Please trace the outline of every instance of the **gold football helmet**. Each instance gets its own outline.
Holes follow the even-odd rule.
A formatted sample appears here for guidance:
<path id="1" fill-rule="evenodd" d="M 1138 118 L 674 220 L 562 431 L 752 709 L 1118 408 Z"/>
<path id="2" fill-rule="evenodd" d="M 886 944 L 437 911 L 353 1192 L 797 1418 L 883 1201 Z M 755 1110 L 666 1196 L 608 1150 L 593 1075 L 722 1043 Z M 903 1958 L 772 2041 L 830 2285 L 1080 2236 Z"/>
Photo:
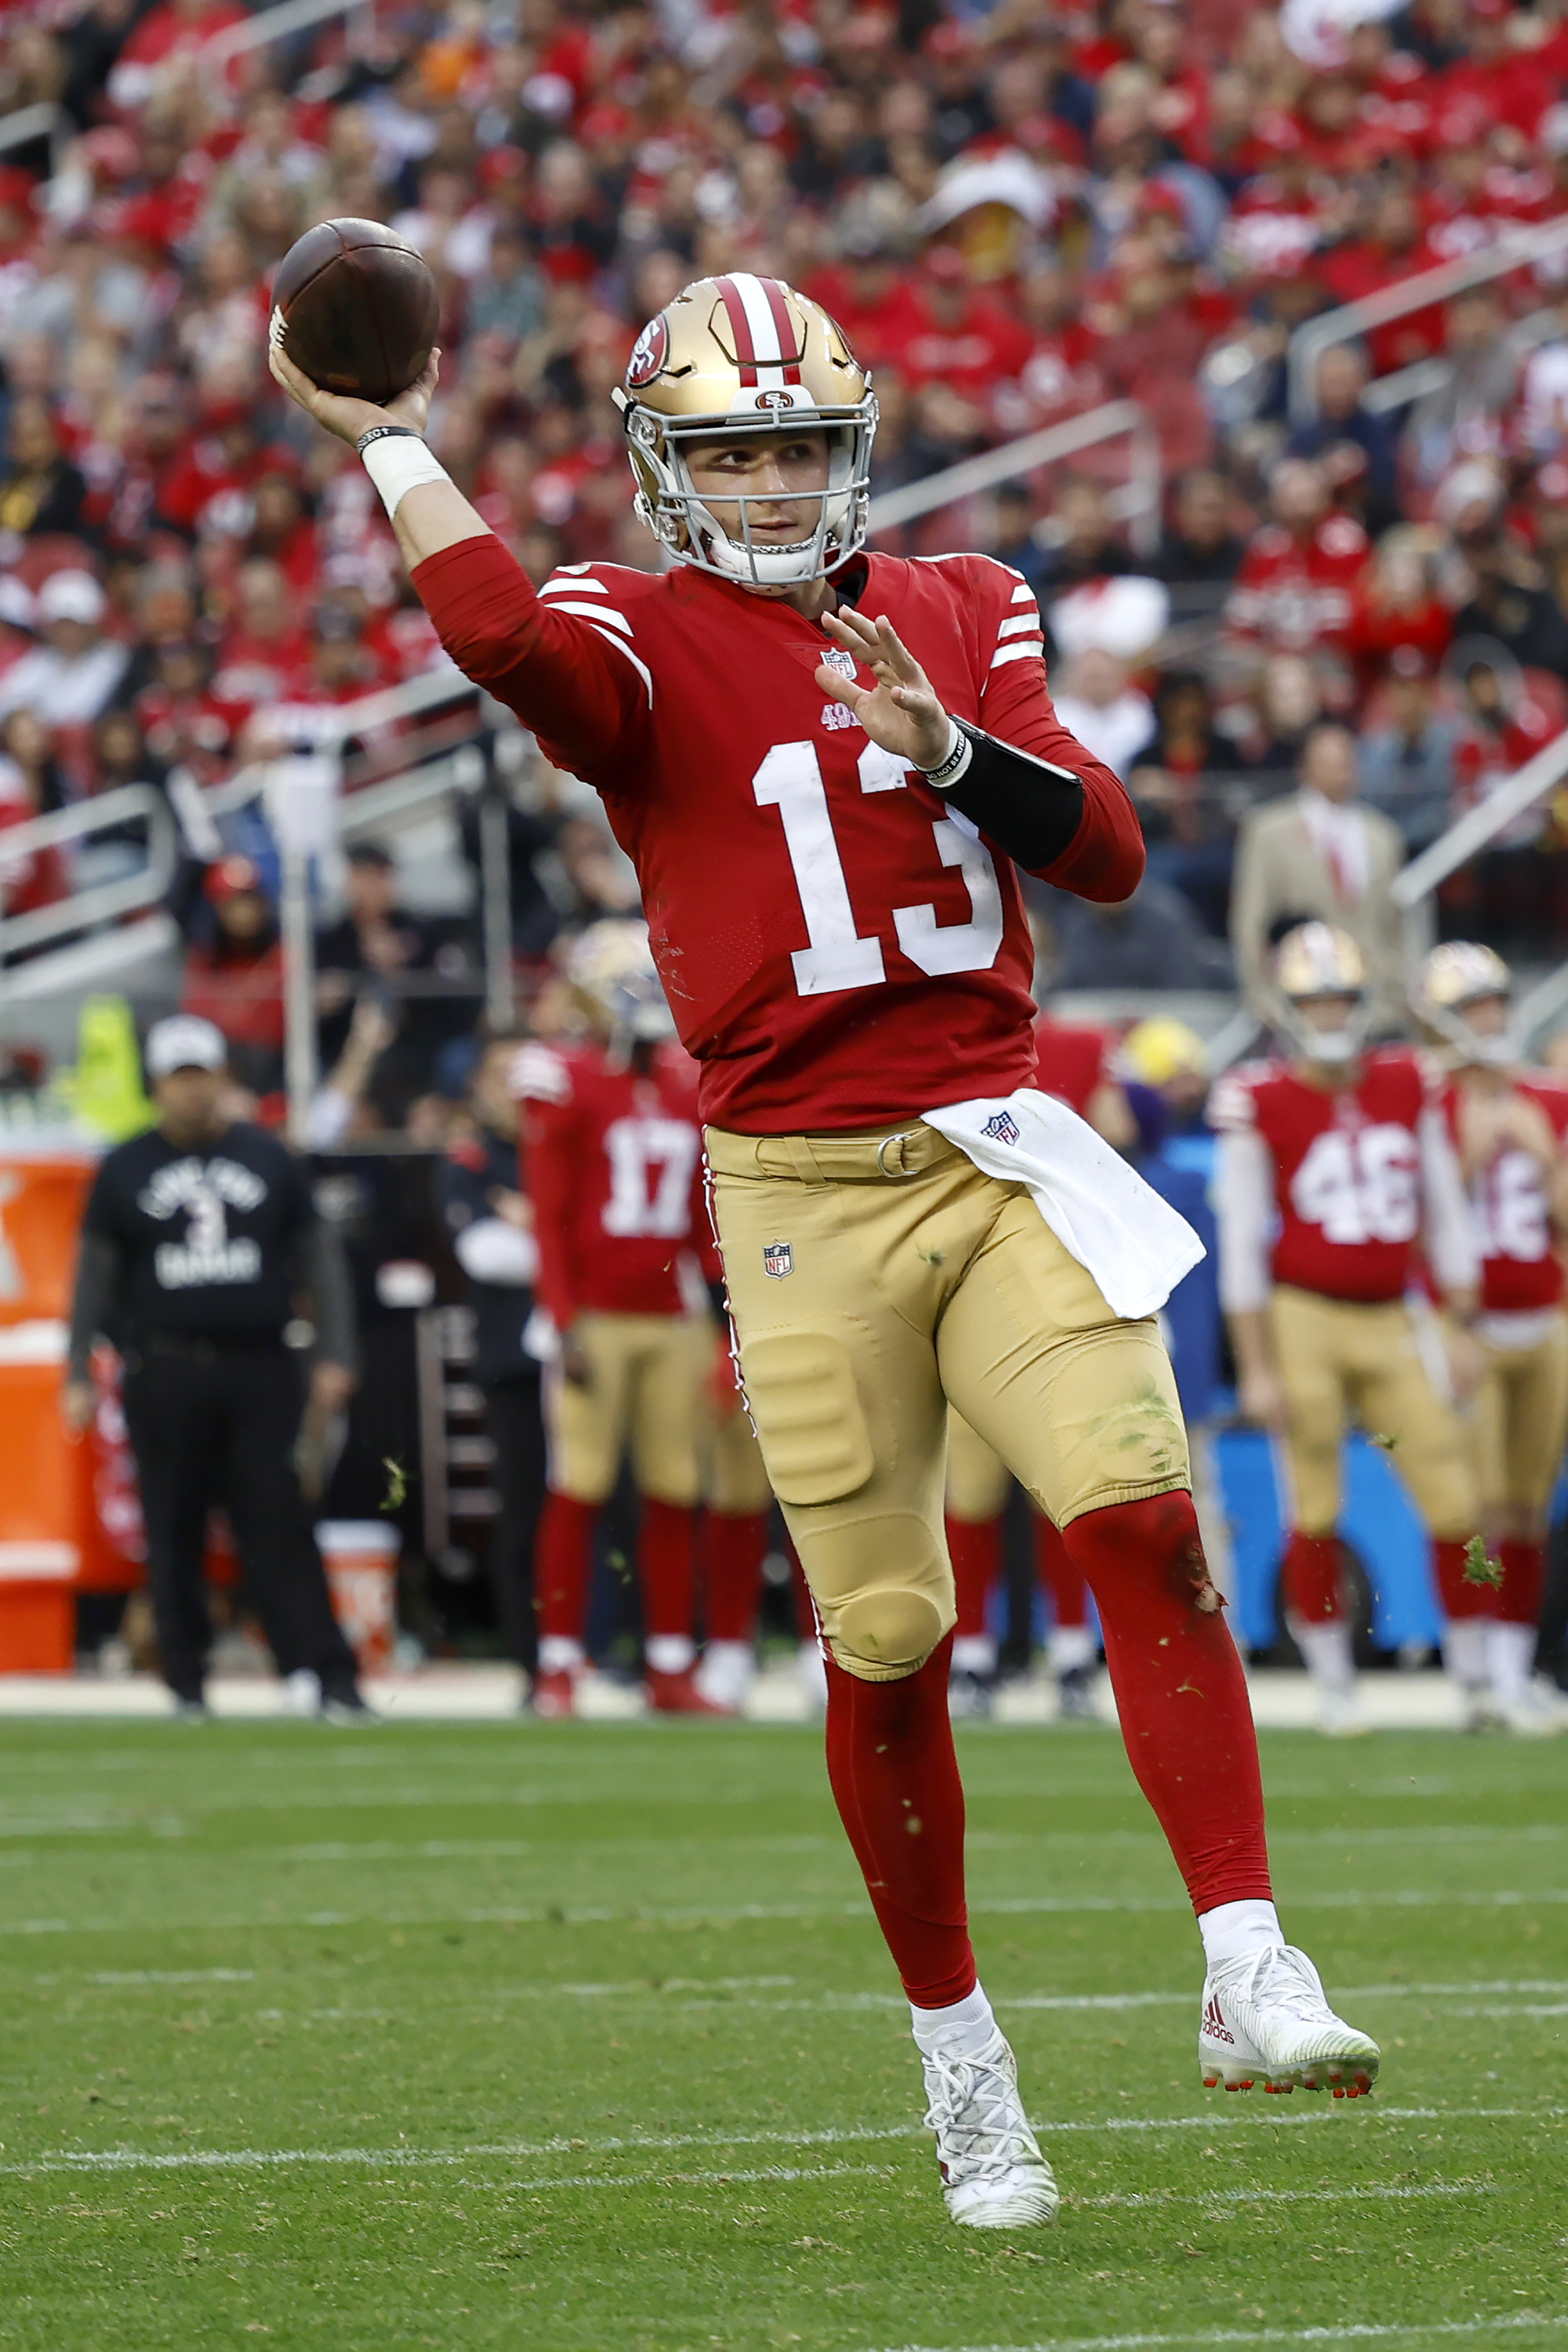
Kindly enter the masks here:
<path id="1" fill-rule="evenodd" d="M 1355 940 L 1335 927 L 1315 920 L 1295 927 L 1279 942 L 1273 967 L 1274 1015 L 1302 1058 L 1321 1064 L 1341 1064 L 1353 1059 L 1364 1044 L 1372 1017 L 1366 996 L 1364 961 Z M 1352 999 L 1354 1010 L 1339 1028 L 1323 1028 L 1301 1017 L 1301 1007 L 1322 999 Z"/>
<path id="2" fill-rule="evenodd" d="M 566 978 L 596 1028 L 619 1043 L 656 1043 L 675 1034 L 674 1024 L 657 971 L 644 920 L 613 918 L 590 924 L 574 942 L 566 960 Z"/>
<path id="3" fill-rule="evenodd" d="M 754 588 L 785 585 L 829 574 L 850 559 L 865 541 L 868 511 L 870 453 L 879 413 L 870 384 L 842 332 L 825 309 L 776 279 L 737 272 L 694 281 L 646 325 L 634 346 L 624 385 L 614 395 L 626 429 L 637 512 L 677 561 Z M 697 438 L 776 434 L 793 425 L 823 429 L 829 443 L 827 488 L 790 497 L 805 509 L 814 498 L 819 509 L 810 535 L 784 546 L 754 542 L 748 520 L 752 503 L 777 503 L 777 492 L 726 492 L 725 502 L 740 509 L 741 539 L 723 530 L 692 487 L 684 452 Z"/>
<path id="4" fill-rule="evenodd" d="M 1521 1058 L 1519 1045 L 1505 1017 L 1495 1031 L 1477 1029 L 1469 1016 L 1474 1008 L 1489 1000 L 1507 1006 L 1511 994 L 1511 974 L 1506 962 L 1490 949 L 1479 942 L 1450 941 L 1434 948 L 1425 960 L 1411 1003 L 1416 1020 L 1443 1056 L 1454 1067 L 1468 1064 L 1503 1066 Z"/>

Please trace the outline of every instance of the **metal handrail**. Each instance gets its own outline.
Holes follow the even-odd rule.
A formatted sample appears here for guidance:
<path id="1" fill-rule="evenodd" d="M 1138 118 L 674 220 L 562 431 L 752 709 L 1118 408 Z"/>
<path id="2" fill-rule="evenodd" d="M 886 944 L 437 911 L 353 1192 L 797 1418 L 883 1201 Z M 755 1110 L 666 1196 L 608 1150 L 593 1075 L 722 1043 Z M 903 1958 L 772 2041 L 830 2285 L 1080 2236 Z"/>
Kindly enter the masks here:
<path id="1" fill-rule="evenodd" d="M 1566 728 L 1504 783 L 1461 815 L 1440 837 L 1402 868 L 1390 887 L 1394 902 L 1403 912 L 1409 913 L 1442 882 L 1568 774 L 1568 731 Z"/>
<path id="2" fill-rule="evenodd" d="M 1132 443 L 1131 526 L 1130 537 L 1137 553 L 1152 554 L 1158 543 L 1163 490 L 1162 460 L 1158 436 L 1145 409 L 1134 400 L 1106 403 L 1086 413 L 963 460 L 931 476 L 872 498 L 868 528 L 875 534 L 1109 440 L 1128 436 Z"/>
<path id="3" fill-rule="evenodd" d="M 365 0 L 282 0 L 282 5 L 265 10 L 247 21 L 223 28 L 203 46 L 201 56 L 204 64 L 226 64 L 230 58 L 365 5 Z"/>
<path id="4" fill-rule="evenodd" d="M 0 950 L 8 953 L 89 928 L 156 903 L 168 890 L 178 861 L 174 817 L 164 796 L 151 785 L 123 786 L 100 797 L 0 831 L 0 864 L 145 818 L 148 824 L 148 862 L 138 872 L 89 888 L 19 916 L 0 916 Z"/>
<path id="5" fill-rule="evenodd" d="M 47 137 L 51 150 L 51 170 L 58 173 L 64 145 L 75 127 L 68 112 L 53 101 L 42 100 L 14 110 L 0 118 L 0 152 Z"/>
<path id="6" fill-rule="evenodd" d="M 1288 356 L 1289 415 L 1294 425 L 1311 424 L 1317 418 L 1316 368 L 1325 350 L 1516 269 L 1568 249 L 1568 216 L 1504 238 L 1487 250 L 1423 270 L 1387 288 L 1305 321 L 1291 336 Z"/>

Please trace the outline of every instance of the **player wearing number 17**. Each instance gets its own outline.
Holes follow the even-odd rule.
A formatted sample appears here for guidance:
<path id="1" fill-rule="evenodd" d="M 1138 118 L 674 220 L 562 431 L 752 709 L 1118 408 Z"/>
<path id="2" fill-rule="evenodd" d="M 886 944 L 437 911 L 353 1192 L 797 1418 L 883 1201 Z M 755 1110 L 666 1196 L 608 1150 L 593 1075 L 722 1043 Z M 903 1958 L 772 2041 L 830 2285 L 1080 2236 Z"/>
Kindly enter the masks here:
<path id="1" fill-rule="evenodd" d="M 1142 874 L 1142 839 L 1123 786 L 1059 725 L 1049 699 L 1034 593 L 1009 568 L 971 554 L 913 562 L 863 552 L 876 403 L 833 320 L 780 282 L 738 273 L 689 285 L 638 338 L 621 399 L 639 511 L 672 560 L 662 576 L 590 565 L 532 586 L 416 439 L 434 375 L 383 412 L 320 393 L 274 352 L 274 372 L 328 428 L 360 445 L 426 603 L 453 658 L 534 728 L 550 757 L 595 784 L 638 872 L 654 949 L 681 1038 L 698 1063 L 715 1213 L 748 1402 L 816 1604 L 826 1648 L 829 1780 L 912 2009 L 949 2214 L 961 2224 L 1009 2227 L 1052 2218 L 1058 2194 L 1020 2104 L 1012 2057 L 977 1980 L 963 1902 L 963 1805 L 946 1703 L 954 1592 L 942 1528 L 948 1401 L 1054 1519 L 1095 1593 L 1128 1749 L 1199 1912 L 1208 1969 L 1200 2052 L 1206 2079 L 1370 2088 L 1376 2046 L 1332 2014 L 1309 1961 L 1283 1943 L 1270 1895 L 1256 1748 L 1244 1680 L 1198 1538 L 1180 1412 L 1154 1310 L 1198 1251 L 1191 1234 L 1070 1111 L 1034 1090 L 1030 944 L 1015 866 L 1100 901 L 1125 899 Z"/>

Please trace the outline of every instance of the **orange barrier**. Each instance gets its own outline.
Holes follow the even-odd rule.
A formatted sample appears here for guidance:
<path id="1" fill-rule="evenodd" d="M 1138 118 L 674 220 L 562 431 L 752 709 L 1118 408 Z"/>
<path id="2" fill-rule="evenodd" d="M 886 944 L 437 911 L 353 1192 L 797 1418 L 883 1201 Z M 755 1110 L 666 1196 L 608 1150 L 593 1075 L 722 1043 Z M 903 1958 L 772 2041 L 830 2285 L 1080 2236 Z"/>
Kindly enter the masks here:
<path id="1" fill-rule="evenodd" d="M 98 1559 L 97 1519 L 93 1506 L 94 1442 L 71 1440 L 58 1405 L 80 1214 L 98 1157 L 92 1148 L 67 1136 L 0 1137 L 0 1671 L 68 1671 L 75 1648 L 75 1589 L 85 1565 Z"/>
<path id="2" fill-rule="evenodd" d="M 356 1656 L 362 1674 L 383 1675 L 392 1666 L 396 1626 L 396 1581 L 400 1536 L 398 1530 L 382 1521 L 328 1521 L 317 1525 L 316 1534 L 325 1567 L 333 1612 Z"/>

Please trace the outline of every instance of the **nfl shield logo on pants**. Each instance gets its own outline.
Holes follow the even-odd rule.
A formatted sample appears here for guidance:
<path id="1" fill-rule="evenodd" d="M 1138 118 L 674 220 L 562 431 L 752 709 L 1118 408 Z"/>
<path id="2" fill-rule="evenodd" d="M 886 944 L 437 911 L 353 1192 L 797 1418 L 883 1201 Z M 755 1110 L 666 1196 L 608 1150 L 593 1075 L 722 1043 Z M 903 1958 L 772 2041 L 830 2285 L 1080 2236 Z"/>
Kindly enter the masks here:
<path id="1" fill-rule="evenodd" d="M 774 1242 L 763 1245 L 763 1255 L 765 1275 L 776 1278 L 784 1278 L 793 1273 L 793 1245 L 787 1242 Z"/>

